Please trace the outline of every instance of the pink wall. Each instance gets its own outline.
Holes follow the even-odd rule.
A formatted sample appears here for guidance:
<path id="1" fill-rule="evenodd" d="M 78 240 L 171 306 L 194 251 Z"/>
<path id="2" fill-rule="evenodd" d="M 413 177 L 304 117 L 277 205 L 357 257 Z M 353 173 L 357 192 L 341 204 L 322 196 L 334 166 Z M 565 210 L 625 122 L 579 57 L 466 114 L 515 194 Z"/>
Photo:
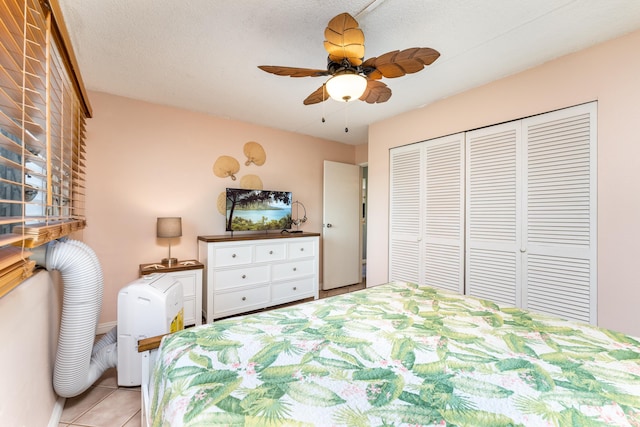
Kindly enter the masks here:
<path id="1" fill-rule="evenodd" d="M 301 229 L 311 232 L 322 232 L 322 189 L 323 159 L 354 164 L 356 147 L 339 143 L 183 110 L 133 100 L 103 93 L 91 92 L 90 99 L 94 113 L 87 126 L 87 226 L 83 239 L 97 254 L 104 270 L 105 288 L 101 324 L 115 322 L 117 317 L 116 305 L 118 290 L 138 277 L 139 264 L 159 261 L 168 254 L 167 239 L 157 239 L 155 235 L 156 218 L 160 216 L 182 216 L 183 236 L 172 241 L 172 255 L 181 259 L 197 258 L 197 235 L 224 234 L 224 218 L 216 209 L 217 196 L 227 187 L 239 186 L 240 178 L 247 174 L 259 175 L 266 189 L 293 191 L 293 198 L 305 204 L 309 220 Z M 211 167 L 220 155 L 230 155 L 240 161 L 241 167 L 237 181 L 215 177 Z M 268 158 L 263 166 L 244 166 L 243 145 L 249 141 L 256 141 L 264 147 Z"/>
<path id="2" fill-rule="evenodd" d="M 0 357 L 2 384 L 0 388 L 0 424 L 4 426 L 47 426 L 56 407 L 61 412 L 62 407 L 52 386 L 52 382 L 60 319 L 60 309 L 62 298 L 59 274 L 39 271 L 0 299 L 0 339 L 2 346 Z"/>
<path id="3" fill-rule="evenodd" d="M 355 164 L 362 165 L 367 163 L 368 159 L 368 144 L 362 144 L 355 147 Z"/>
<path id="4" fill-rule="evenodd" d="M 637 125 L 640 117 L 640 54 L 640 31 L 558 59 L 526 71 L 440 101 L 420 109 L 372 125 L 369 132 L 369 173 L 368 262 L 367 283 L 373 285 L 388 281 L 388 214 L 389 148 L 537 114 L 594 100 L 598 101 L 598 313 L 599 325 L 639 336 L 638 307 L 640 303 L 640 281 L 637 268 L 640 251 L 637 244 L 640 240 L 640 135 Z"/>

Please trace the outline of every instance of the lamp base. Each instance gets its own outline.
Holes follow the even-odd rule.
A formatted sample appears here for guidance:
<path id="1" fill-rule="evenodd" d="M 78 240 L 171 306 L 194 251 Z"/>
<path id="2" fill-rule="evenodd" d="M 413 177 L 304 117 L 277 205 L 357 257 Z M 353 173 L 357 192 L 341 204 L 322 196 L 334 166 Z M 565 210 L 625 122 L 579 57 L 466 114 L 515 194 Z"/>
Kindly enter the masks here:
<path id="1" fill-rule="evenodd" d="M 167 267 L 171 267 L 175 265 L 177 265 L 178 261 L 177 258 L 163 258 L 161 262 L 161 264 L 167 266 Z"/>

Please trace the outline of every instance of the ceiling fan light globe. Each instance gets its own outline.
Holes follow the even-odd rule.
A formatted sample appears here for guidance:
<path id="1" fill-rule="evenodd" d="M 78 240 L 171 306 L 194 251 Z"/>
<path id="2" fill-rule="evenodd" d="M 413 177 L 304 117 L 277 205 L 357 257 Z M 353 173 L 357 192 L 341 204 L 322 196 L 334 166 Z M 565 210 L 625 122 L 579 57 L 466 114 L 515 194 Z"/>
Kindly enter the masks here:
<path id="1" fill-rule="evenodd" d="M 364 92 L 367 86 L 367 79 L 362 75 L 351 73 L 345 73 L 343 74 L 338 74 L 330 78 L 326 83 L 326 90 L 330 97 L 335 100 L 341 102 L 346 102 L 360 98 Z"/>

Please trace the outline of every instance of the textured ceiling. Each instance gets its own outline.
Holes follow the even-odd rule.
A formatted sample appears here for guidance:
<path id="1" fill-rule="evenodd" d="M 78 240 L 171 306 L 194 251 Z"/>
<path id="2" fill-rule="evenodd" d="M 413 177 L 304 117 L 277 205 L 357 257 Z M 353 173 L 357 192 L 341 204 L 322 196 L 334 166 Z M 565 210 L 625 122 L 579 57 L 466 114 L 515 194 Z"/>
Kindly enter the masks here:
<path id="1" fill-rule="evenodd" d="M 59 0 L 85 85 L 89 89 L 249 122 L 351 144 L 367 143 L 368 124 L 396 115 L 640 28 L 640 0 L 284 0 Z M 331 17 L 346 11 L 357 19 L 365 36 L 365 59 L 394 50 L 415 47 L 432 47 L 442 54 L 434 64 L 417 73 L 394 79 L 382 79 L 393 91 L 391 99 L 383 104 L 368 104 L 359 101 L 346 104 L 331 100 L 306 107 L 301 101 L 323 84 L 326 77 L 291 78 L 272 75 L 258 69 L 257 65 L 277 65 L 325 69 L 327 54 L 323 47 L 324 30 Z"/>

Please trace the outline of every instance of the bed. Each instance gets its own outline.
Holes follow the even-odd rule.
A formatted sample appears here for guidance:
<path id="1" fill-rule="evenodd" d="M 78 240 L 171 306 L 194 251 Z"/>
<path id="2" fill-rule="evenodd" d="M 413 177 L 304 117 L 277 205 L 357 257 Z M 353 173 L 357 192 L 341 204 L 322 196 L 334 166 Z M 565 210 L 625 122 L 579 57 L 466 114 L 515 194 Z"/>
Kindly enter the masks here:
<path id="1" fill-rule="evenodd" d="M 164 337 L 143 387 L 146 397 L 146 422 L 154 426 L 315 426 L 402 426 L 557 426 L 640 426 L 640 339 L 581 323 L 567 321 L 411 283 L 394 282 L 360 291 L 199 326 Z"/>

